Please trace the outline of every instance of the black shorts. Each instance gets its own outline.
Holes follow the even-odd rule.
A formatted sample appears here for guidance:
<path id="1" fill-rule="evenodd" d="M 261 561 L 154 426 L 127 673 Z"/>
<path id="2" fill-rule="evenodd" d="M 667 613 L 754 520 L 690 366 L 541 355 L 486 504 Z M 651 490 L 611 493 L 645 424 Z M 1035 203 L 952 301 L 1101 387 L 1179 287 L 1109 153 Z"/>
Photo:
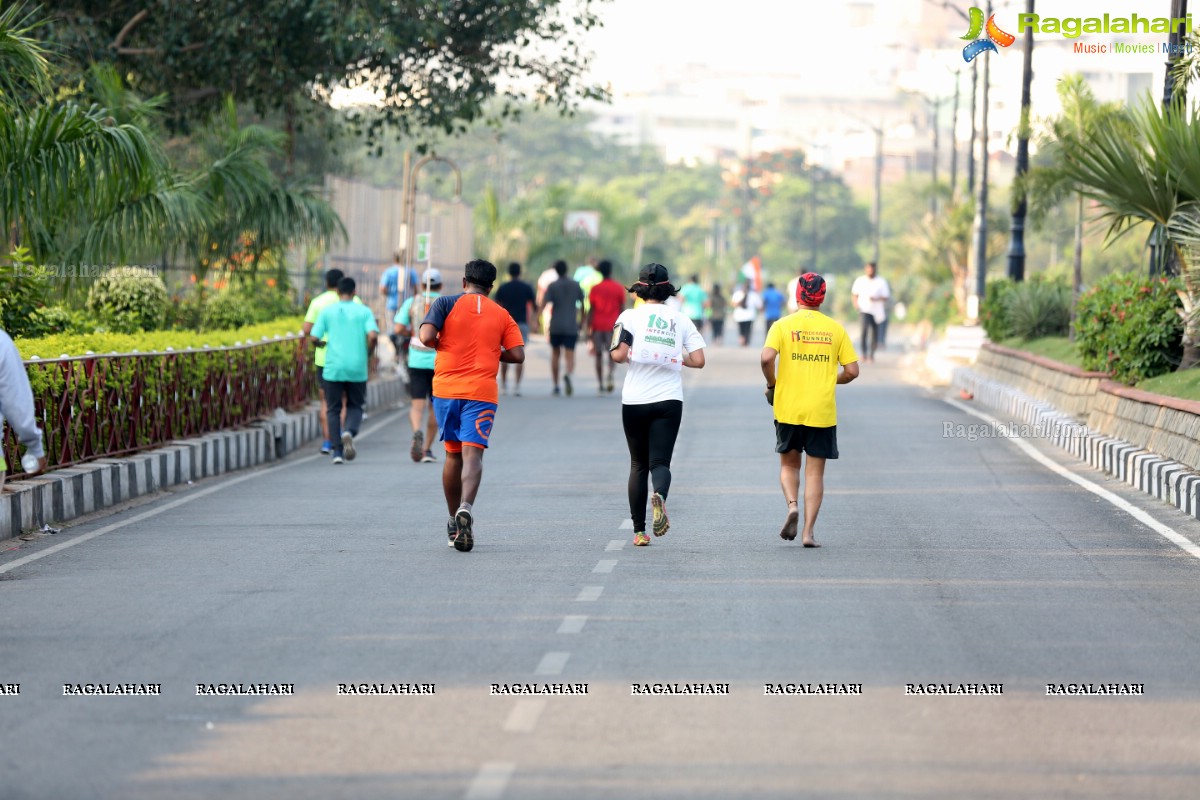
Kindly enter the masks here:
<path id="1" fill-rule="evenodd" d="M 776 452 L 781 454 L 791 451 L 800 451 L 814 457 L 829 459 L 838 459 L 838 452 L 836 434 L 836 426 L 826 427 L 812 427 L 804 425 L 796 425 L 775 421 L 777 439 Z"/>
<path id="2" fill-rule="evenodd" d="M 549 336 L 551 346 L 557 348 L 576 349 L 578 338 L 578 334 L 558 334 L 551 332 Z"/>
<path id="3" fill-rule="evenodd" d="M 409 393 L 411 399 L 428 399 L 432 397 L 432 384 L 435 370 L 431 369 L 409 367 Z"/>

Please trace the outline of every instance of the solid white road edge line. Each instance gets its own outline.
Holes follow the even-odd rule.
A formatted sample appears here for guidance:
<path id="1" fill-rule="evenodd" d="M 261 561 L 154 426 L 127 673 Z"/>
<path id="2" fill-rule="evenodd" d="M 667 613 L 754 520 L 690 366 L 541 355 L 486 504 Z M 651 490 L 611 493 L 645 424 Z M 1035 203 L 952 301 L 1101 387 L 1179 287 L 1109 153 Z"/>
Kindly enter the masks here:
<path id="1" fill-rule="evenodd" d="M 1167 525 L 1155 519 L 1148 513 L 1095 483 L 1076 474 L 1044 455 L 1031 445 L 1020 438 L 1005 438 L 1030 457 L 1050 470 L 1115 506 L 1195 558 L 1200 559 L 1200 546 L 1192 542 Z M 997 426 L 1003 424 L 997 418 L 969 407 L 956 400 L 943 398 L 945 402 L 966 413 Z"/>

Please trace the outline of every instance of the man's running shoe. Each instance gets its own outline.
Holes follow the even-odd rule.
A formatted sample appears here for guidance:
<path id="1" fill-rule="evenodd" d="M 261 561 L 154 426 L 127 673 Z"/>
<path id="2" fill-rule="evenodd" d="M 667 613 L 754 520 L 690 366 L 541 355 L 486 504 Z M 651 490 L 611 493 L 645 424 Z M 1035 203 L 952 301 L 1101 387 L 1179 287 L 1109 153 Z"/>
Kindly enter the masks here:
<path id="1" fill-rule="evenodd" d="M 633 544 L 636 546 L 648 546 L 651 542 L 650 537 L 644 532 L 636 532 L 634 535 Z"/>
<path id="2" fill-rule="evenodd" d="M 333 446 L 331 441 L 325 440 L 322 444 L 320 449 L 320 453 L 327 455 L 333 453 Z"/>
<path id="3" fill-rule="evenodd" d="M 573 388 L 571 378 L 569 375 L 565 375 L 563 379 L 564 383 L 564 387 L 566 396 L 572 396 L 573 392 Z"/>
<path id="4" fill-rule="evenodd" d="M 614 390 L 614 383 L 613 378 L 611 375 L 607 377 L 606 390 L 608 393 L 612 393 Z"/>
<path id="5" fill-rule="evenodd" d="M 425 451 L 424 446 L 424 438 L 423 431 L 416 431 L 413 435 L 410 450 L 410 455 L 411 459 L 415 464 L 421 461 Z"/>
<path id="6" fill-rule="evenodd" d="M 668 518 L 665 507 L 665 500 L 659 493 L 655 492 L 651 498 L 653 517 L 652 529 L 655 536 L 661 537 L 667 533 L 670 527 Z"/>
<path id="7" fill-rule="evenodd" d="M 351 461 L 355 459 L 356 453 L 353 434 L 348 431 L 344 431 L 341 436 L 342 450 L 346 461 Z"/>
<path id="8" fill-rule="evenodd" d="M 473 517 L 471 511 L 466 508 L 461 508 L 456 512 L 455 521 L 457 528 L 457 535 L 454 541 L 454 548 L 463 552 L 469 552 L 473 547 Z"/>
<path id="9" fill-rule="evenodd" d="M 557 386 L 555 386 L 552 393 L 555 396 L 560 396 L 561 394 L 561 389 Z"/>
<path id="10" fill-rule="evenodd" d="M 342 455 L 334 453 L 331 463 L 335 465 L 340 465 L 344 463 L 344 459 L 343 459 Z"/>
<path id="11" fill-rule="evenodd" d="M 454 517 L 450 517 L 448 520 L 447 525 L 448 546 L 452 548 L 455 546 L 455 540 L 458 534 L 458 529 L 456 521 Z"/>
<path id="12" fill-rule="evenodd" d="M 421 463 L 436 463 L 437 460 L 430 449 L 426 449 L 421 459 Z"/>

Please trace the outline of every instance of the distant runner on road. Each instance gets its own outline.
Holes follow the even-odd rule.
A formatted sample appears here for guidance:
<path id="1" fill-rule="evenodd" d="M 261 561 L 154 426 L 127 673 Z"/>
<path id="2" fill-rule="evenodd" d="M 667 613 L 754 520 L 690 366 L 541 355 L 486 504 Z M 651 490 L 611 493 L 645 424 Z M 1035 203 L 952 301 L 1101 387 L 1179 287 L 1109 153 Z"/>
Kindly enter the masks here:
<path id="1" fill-rule="evenodd" d="M 837 458 L 835 385 L 849 383 L 859 376 L 858 357 L 843 326 L 818 311 L 826 292 L 826 283 L 820 275 L 810 272 L 802 275 L 797 285 L 798 311 L 779 320 L 770 329 L 759 360 L 767 383 L 766 400 L 773 406 L 777 439 L 776 452 L 780 454 L 780 482 L 789 511 L 779 536 L 788 541 L 796 539 L 800 516 L 798 500 L 801 454 L 806 453 L 802 544 L 806 547 L 819 547 L 814 538 L 814 528 L 823 497 L 823 479 L 826 460 Z"/>
<path id="2" fill-rule="evenodd" d="M 443 489 L 450 517 L 447 524 L 448 544 L 458 550 L 466 553 L 473 548 L 473 505 L 481 482 L 483 453 L 488 444 L 498 406 L 497 370 L 500 362 L 520 364 L 524 361 L 524 343 L 517 325 L 508 312 L 488 297 L 496 278 L 496 267 L 483 259 L 466 263 L 462 293 L 436 298 L 419 331 L 421 344 L 437 350 L 436 368 L 433 380 L 433 404 L 446 454 L 443 470 Z"/>
<path id="3" fill-rule="evenodd" d="M 343 276 L 337 285 L 338 301 L 321 311 L 310 333 L 315 345 L 326 349 L 326 361 L 323 371 L 324 392 L 327 401 L 326 418 L 333 446 L 333 464 L 338 465 L 356 458 L 354 438 L 358 435 L 366 399 L 369 357 L 375 350 L 379 330 L 372 312 L 366 305 L 354 302 L 357 285 L 353 278 Z M 346 405 L 344 431 L 342 421 L 343 397 Z"/>
<path id="4" fill-rule="evenodd" d="M 598 393 L 610 393 L 614 391 L 614 374 L 615 364 L 612 360 L 602 358 L 610 342 L 612 330 L 621 312 L 626 308 L 628 292 L 626 288 L 611 278 L 612 264 L 607 260 L 601 260 L 597 268 L 602 279 L 592 287 L 589 294 L 589 309 L 587 313 L 588 345 L 589 352 L 594 356 L 596 373 L 598 384 Z M 607 360 L 607 381 L 604 380 L 603 361 Z"/>
<path id="5" fill-rule="evenodd" d="M 536 295 L 532 286 L 520 278 L 521 272 L 521 264 L 512 261 L 507 268 L 510 279 L 496 290 L 495 301 L 507 310 L 516 323 L 524 341 L 529 342 L 530 322 L 536 322 Z M 508 362 L 501 362 L 500 367 L 501 390 L 504 394 L 508 394 Z M 518 363 L 515 367 L 515 379 L 514 396 L 520 396 L 524 365 Z"/>
<path id="6" fill-rule="evenodd" d="M 666 502 L 671 484 L 670 464 L 682 417 L 683 397 L 681 372 L 683 367 L 703 368 L 705 364 L 704 340 L 690 319 L 681 312 L 666 305 L 666 300 L 677 293 L 664 266 L 654 263 L 641 267 L 638 281 L 629 289 L 645 302 L 635 308 L 622 312 L 614 328 L 611 343 L 611 357 L 616 363 L 629 363 L 622 394 L 622 420 L 631 460 L 628 491 L 635 546 L 646 546 L 651 542 L 646 533 L 646 510 L 649 481 L 653 483 L 651 502 L 653 512 L 652 529 L 655 536 L 663 536 L 669 529 Z"/>

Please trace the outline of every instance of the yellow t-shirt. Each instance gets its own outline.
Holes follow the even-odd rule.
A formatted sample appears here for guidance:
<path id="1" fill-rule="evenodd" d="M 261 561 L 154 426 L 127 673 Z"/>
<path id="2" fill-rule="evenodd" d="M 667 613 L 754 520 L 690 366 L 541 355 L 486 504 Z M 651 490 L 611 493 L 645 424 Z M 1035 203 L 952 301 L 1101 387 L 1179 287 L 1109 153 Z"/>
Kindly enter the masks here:
<path id="1" fill-rule="evenodd" d="M 774 416 L 778 422 L 815 427 L 831 427 L 837 424 L 835 389 L 839 366 L 857 361 L 858 357 L 844 328 L 838 323 L 816 310 L 802 309 L 775 322 L 768 332 L 766 346 L 778 352 L 776 386 L 774 400 Z"/>

